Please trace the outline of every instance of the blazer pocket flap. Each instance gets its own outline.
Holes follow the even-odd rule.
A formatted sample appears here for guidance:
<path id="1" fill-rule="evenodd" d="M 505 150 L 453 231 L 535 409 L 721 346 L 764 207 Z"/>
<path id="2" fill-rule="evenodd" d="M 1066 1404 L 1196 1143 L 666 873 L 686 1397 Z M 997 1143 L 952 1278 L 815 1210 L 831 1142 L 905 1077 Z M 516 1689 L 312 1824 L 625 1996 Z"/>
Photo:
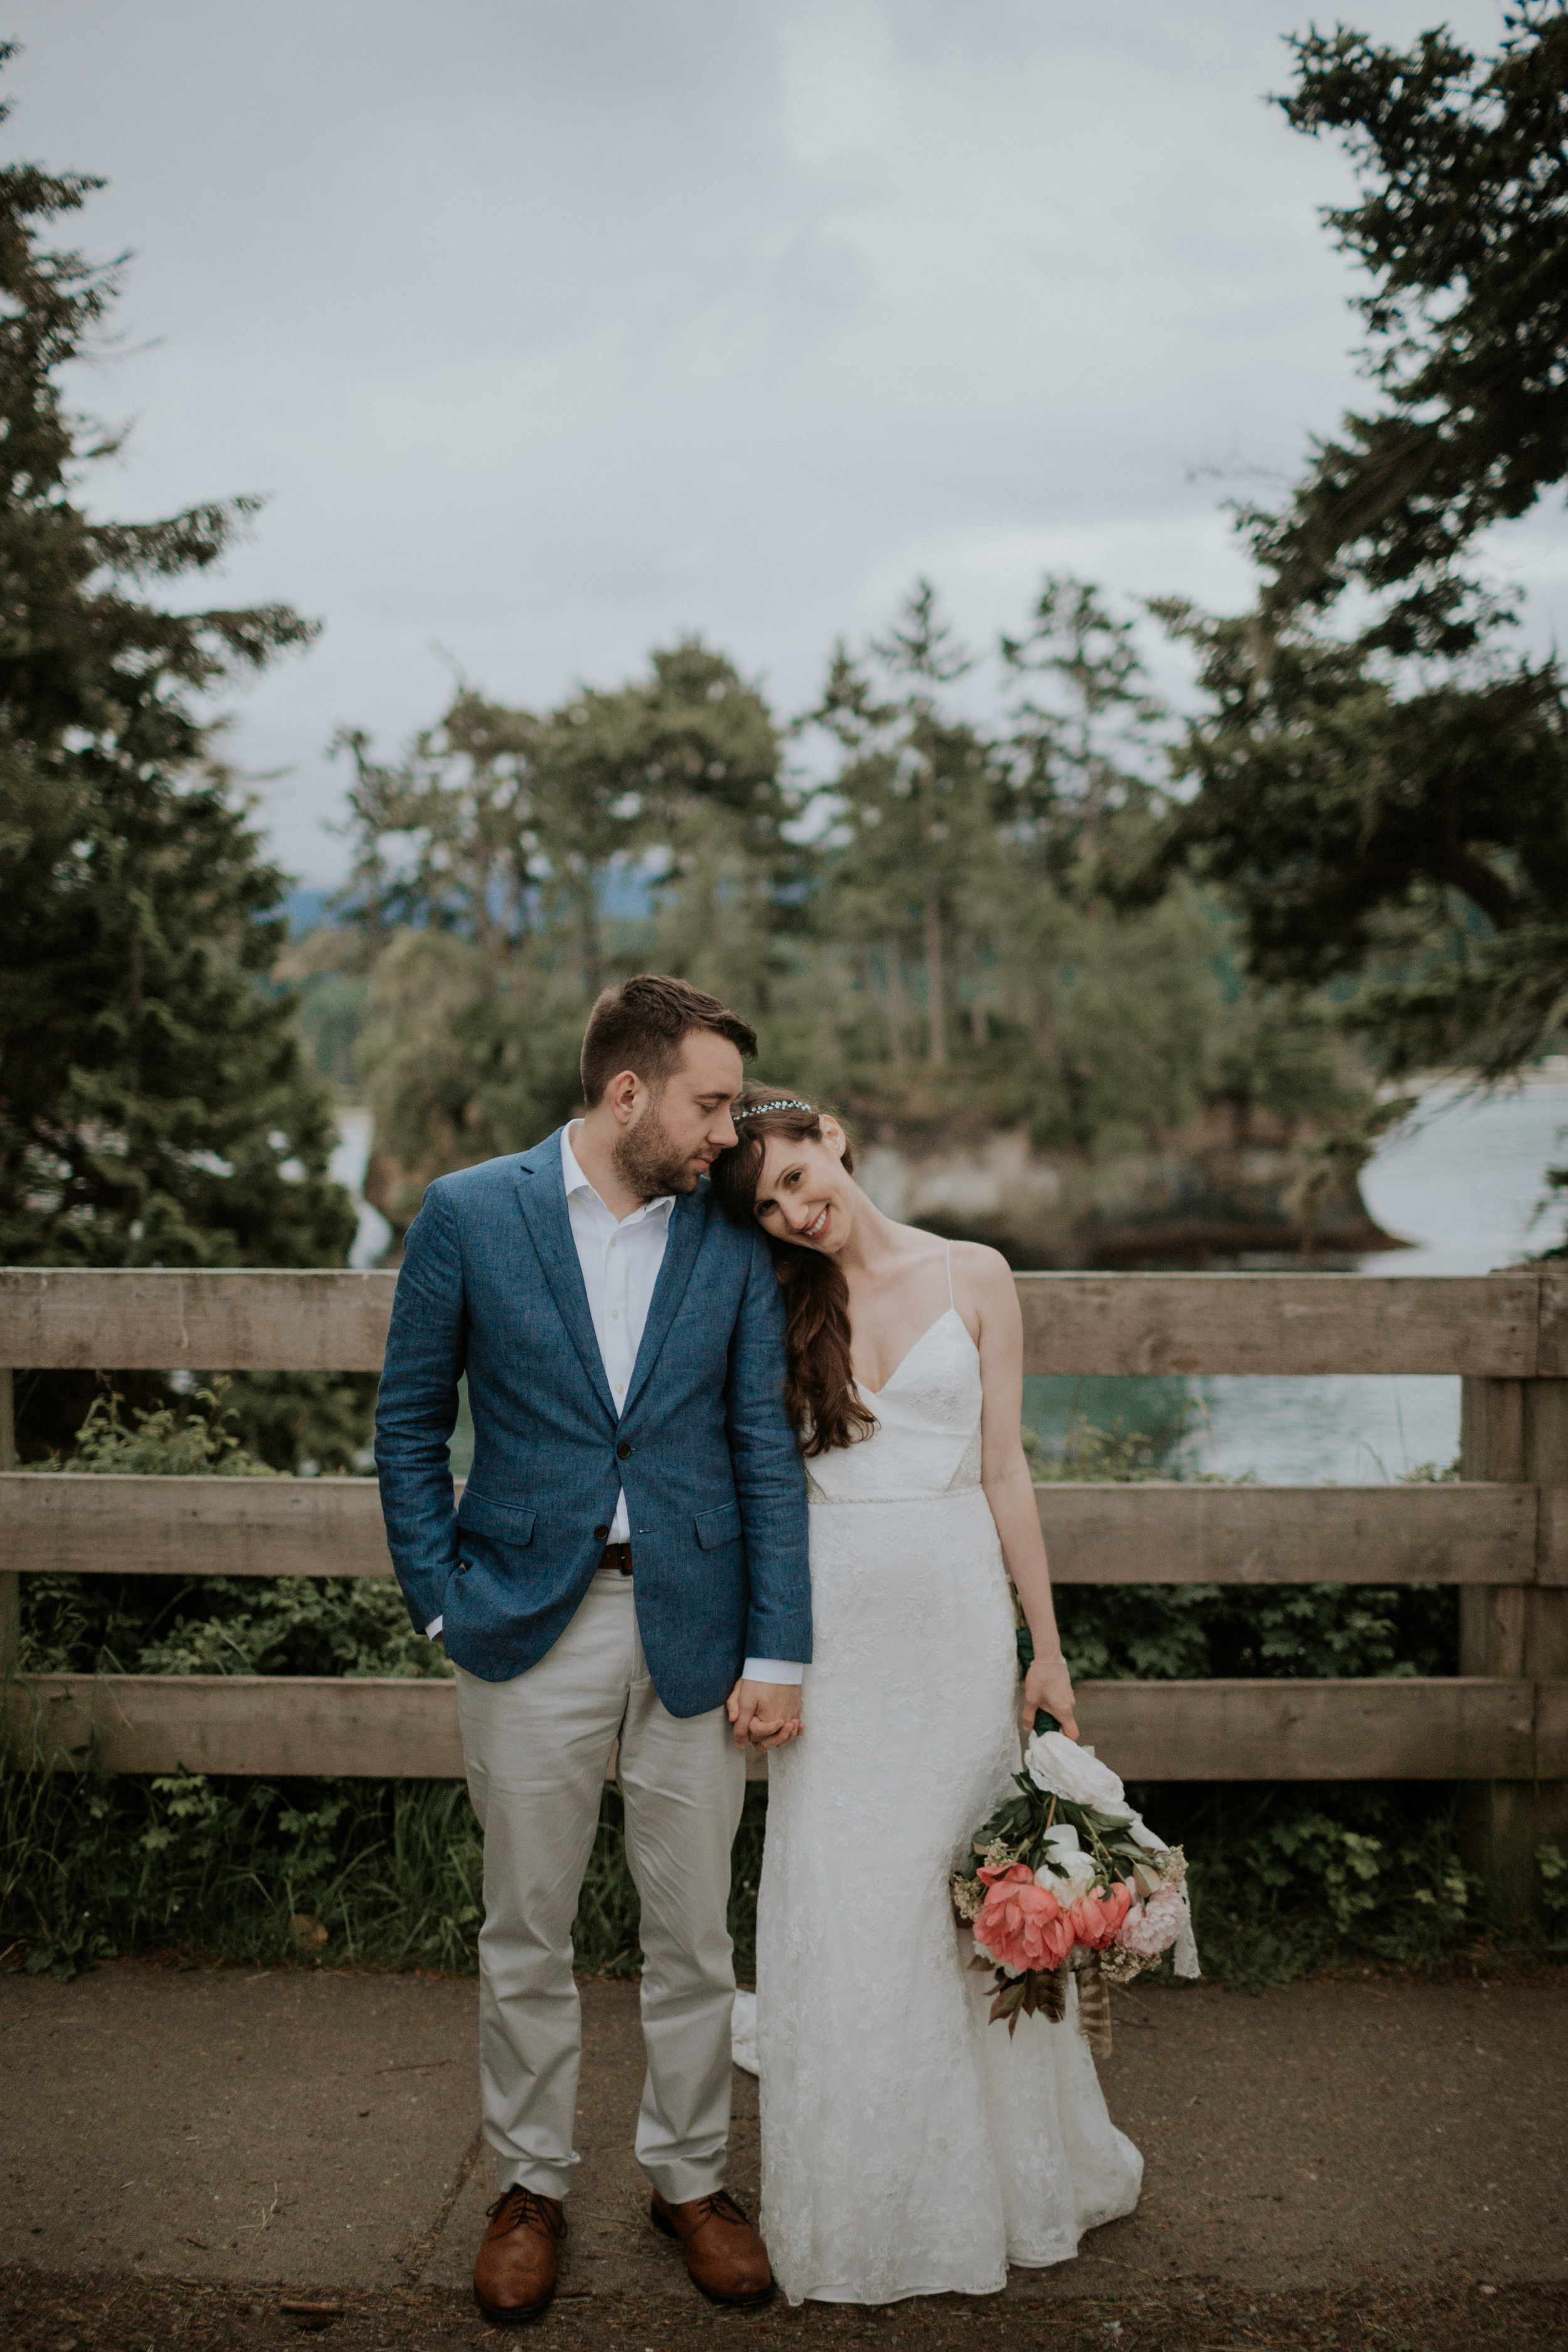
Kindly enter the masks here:
<path id="1" fill-rule="evenodd" d="M 536 1514 L 532 1509 L 502 1504 L 466 1488 L 459 1502 L 457 1513 L 458 1528 L 521 1546 L 528 1544 L 532 1537 Z"/>
<path id="2" fill-rule="evenodd" d="M 699 1545 L 704 1549 L 713 1549 L 738 1539 L 742 1532 L 738 1504 L 731 1502 L 694 1517 L 694 1527 Z"/>

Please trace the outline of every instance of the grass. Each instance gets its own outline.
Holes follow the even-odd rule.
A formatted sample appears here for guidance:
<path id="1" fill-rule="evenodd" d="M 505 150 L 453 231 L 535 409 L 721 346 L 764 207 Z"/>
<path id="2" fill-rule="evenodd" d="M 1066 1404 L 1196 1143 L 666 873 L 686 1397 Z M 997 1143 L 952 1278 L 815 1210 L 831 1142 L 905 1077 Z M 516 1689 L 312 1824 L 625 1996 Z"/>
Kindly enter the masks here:
<path id="1" fill-rule="evenodd" d="M 239 1961 L 473 1970 L 482 1908 L 482 1842 L 464 1786 L 459 1782 L 335 1780 L 275 1783 L 175 1775 L 153 1779 L 6 1769 L 0 1772 L 0 1948 L 15 1965 L 68 1979 L 100 1957 L 171 1950 Z M 1543 1848 L 1538 1916 L 1500 1936 L 1459 1857 L 1452 1793 L 1371 1787 L 1289 1787 L 1132 1790 L 1161 1833 L 1186 1843 L 1203 1965 L 1213 1979 L 1257 1991 L 1326 1967 L 1372 1966 L 1435 1970 L 1568 1955 L 1568 1866 L 1553 1848 Z M 591 1973 L 636 1974 L 640 1969 L 638 1899 L 626 1864 L 621 1798 L 607 1788 L 573 1933 L 578 1967 Z M 767 1790 L 752 1785 L 734 1844 L 730 1919 L 739 1978 L 752 1981 Z"/>

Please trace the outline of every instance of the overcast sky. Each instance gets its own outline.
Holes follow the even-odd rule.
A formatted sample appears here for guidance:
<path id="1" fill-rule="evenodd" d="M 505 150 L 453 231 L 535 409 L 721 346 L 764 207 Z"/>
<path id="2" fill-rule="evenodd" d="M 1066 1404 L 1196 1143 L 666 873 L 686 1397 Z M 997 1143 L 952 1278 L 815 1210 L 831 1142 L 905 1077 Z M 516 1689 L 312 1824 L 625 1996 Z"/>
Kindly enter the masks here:
<path id="1" fill-rule="evenodd" d="M 327 830 L 344 783 L 323 748 L 340 722 L 366 726 L 387 751 L 444 708 L 455 671 L 496 698 L 544 706 L 581 680 L 618 683 L 656 643 L 699 629 L 790 710 L 814 693 L 833 638 L 878 627 L 916 573 L 930 573 L 973 636 L 1018 624 L 1044 571 L 1067 568 L 1126 595 L 1173 591 L 1234 609 L 1248 588 L 1220 502 L 1279 490 L 1355 393 L 1352 278 L 1316 219 L 1351 184 L 1339 150 L 1300 139 L 1264 98 L 1289 78 L 1282 37 L 1310 16 L 1279 0 L 11 0 L 8 151 L 108 178 L 70 235 L 96 255 L 132 249 L 118 354 L 79 380 L 81 404 L 135 429 L 125 456 L 92 477 L 94 509 L 139 518 L 242 489 L 271 501 L 218 595 L 286 600 L 325 623 L 321 642 L 237 698 L 230 751 L 246 770 L 287 772 L 260 789 L 277 851 L 307 881 L 335 878 L 345 852 Z M 1568 622 L 1568 537 L 1559 513 L 1513 533 L 1499 559 L 1532 596 L 1532 635 Z M 1406 0 L 1345 0 L 1350 22 L 1403 43 L 1439 14 Z M 1447 21 L 1484 47 L 1501 25 L 1496 0 L 1458 0 Z"/>

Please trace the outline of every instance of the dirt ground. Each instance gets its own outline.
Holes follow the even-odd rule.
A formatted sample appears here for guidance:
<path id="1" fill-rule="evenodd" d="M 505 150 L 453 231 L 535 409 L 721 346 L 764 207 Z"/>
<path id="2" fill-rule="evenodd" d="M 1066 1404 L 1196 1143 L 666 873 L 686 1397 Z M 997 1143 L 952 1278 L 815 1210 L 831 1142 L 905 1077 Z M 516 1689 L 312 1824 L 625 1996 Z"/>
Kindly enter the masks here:
<path id="1" fill-rule="evenodd" d="M 535 2347 L 656 2348 L 728 2336 L 910 2347 L 1363 2345 L 1385 2352 L 1486 2344 L 1568 2346 L 1568 1993 L 1553 1985 L 1411 1984 L 1313 1982 L 1254 1999 L 1212 1987 L 1135 1990 L 1116 1999 L 1116 2049 L 1102 2071 L 1112 2114 L 1146 2153 L 1145 2193 L 1137 2213 L 1087 2237 L 1074 2263 L 1014 2276 L 999 2297 L 922 2299 L 887 2309 L 720 2314 L 694 2295 L 675 2250 L 650 2230 L 630 2140 L 643 2072 L 635 1984 L 586 1982 L 580 2174 L 556 2306 L 526 2339 Z M 494 2338 L 468 2300 L 469 2269 L 495 2180 L 477 2131 L 476 1986 L 467 1979 L 118 1964 L 68 1984 L 0 1977 L 0 2341 L 45 2352 L 274 2342 L 322 2331 L 342 2347 L 437 2347 Z M 731 2186 L 754 2201 L 758 2162 L 755 2083 L 737 2074 Z"/>

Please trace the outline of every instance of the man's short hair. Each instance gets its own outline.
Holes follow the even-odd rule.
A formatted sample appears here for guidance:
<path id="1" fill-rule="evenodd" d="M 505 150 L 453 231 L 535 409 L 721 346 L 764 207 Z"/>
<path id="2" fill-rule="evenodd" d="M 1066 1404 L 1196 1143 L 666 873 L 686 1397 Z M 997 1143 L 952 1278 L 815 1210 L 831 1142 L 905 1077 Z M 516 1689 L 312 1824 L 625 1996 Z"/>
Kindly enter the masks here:
<path id="1" fill-rule="evenodd" d="M 631 1070 L 657 1095 L 679 1064 L 684 1038 L 694 1030 L 708 1030 L 731 1042 L 744 1057 L 755 1058 L 759 1045 L 753 1029 L 716 998 L 676 977 L 643 972 L 602 993 L 594 1004 L 584 1040 L 580 1064 L 584 1100 L 590 1108 L 598 1103 L 611 1079 L 623 1070 Z"/>

